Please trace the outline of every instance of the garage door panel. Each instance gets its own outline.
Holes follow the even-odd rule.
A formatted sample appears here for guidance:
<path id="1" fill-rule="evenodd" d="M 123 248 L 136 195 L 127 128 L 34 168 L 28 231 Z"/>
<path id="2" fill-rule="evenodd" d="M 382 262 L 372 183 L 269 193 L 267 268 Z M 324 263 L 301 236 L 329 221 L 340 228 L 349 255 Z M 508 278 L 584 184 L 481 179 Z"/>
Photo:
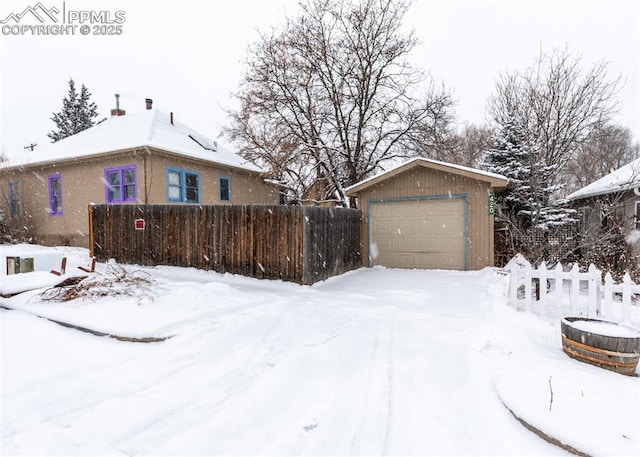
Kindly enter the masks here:
<path id="1" fill-rule="evenodd" d="M 432 268 L 465 269 L 465 201 L 461 199 L 427 199 L 423 200 L 393 201 L 372 203 L 370 207 L 370 243 L 375 244 L 375 248 L 370 251 L 379 254 L 371 260 L 373 264 L 397 268 Z"/>
<path id="2" fill-rule="evenodd" d="M 416 244 L 414 239 L 409 237 L 398 237 L 396 240 L 395 246 L 398 250 L 403 251 L 412 251 L 417 250 Z"/>
<path id="3" fill-rule="evenodd" d="M 407 264 L 412 264 L 416 262 L 416 254 L 412 253 L 399 253 L 395 255 L 394 255 L 392 260 L 394 263 Z"/>
<path id="4" fill-rule="evenodd" d="M 461 268 L 459 261 L 448 253 L 441 253 L 439 254 L 431 254 L 427 255 L 425 254 L 418 256 L 417 262 L 421 265 L 425 265 L 421 268 L 429 269 L 464 269 L 464 264 Z"/>
<path id="5" fill-rule="evenodd" d="M 379 237 L 376 243 L 379 250 L 390 250 L 394 248 L 394 241 L 392 238 L 388 237 Z"/>
<path id="6" fill-rule="evenodd" d="M 390 232 L 394 230 L 394 228 L 395 224 L 393 220 L 387 219 L 380 219 L 375 222 L 374 230 L 379 231 Z"/>

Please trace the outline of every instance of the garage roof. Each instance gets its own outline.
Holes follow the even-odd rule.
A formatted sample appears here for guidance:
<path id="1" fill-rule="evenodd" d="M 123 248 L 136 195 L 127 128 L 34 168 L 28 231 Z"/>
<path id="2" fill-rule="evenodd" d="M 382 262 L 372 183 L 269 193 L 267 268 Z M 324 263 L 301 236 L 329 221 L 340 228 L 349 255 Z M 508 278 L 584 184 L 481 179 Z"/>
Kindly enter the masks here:
<path id="1" fill-rule="evenodd" d="M 425 158 L 418 157 L 410 160 L 391 169 L 364 180 L 347 188 L 345 193 L 352 195 L 357 193 L 380 182 L 390 178 L 408 170 L 419 166 L 454 174 L 482 181 L 489 183 L 492 188 L 505 188 L 509 180 L 505 176 L 481 170 Z"/>

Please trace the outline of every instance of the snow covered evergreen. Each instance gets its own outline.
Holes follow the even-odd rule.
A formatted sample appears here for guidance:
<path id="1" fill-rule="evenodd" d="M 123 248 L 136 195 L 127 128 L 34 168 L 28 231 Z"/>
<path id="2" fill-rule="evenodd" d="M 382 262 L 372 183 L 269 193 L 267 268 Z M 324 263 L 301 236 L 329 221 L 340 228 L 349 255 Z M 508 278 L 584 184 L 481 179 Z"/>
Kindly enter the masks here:
<path id="1" fill-rule="evenodd" d="M 481 166 L 488 171 L 501 174 L 511 179 L 507 189 L 497 196 L 497 220 L 507 226 L 510 231 L 510 242 L 516 252 L 527 252 L 532 259 L 545 260 L 548 238 L 553 229 L 564 227 L 577 221 L 572 217 L 576 212 L 566 207 L 563 201 L 554 199 L 562 189 L 562 185 L 552 183 L 558 165 L 545 163 L 540 146 L 525 124 L 517 115 L 511 114 L 501 120 L 499 130 L 494 139 L 494 147 L 484 154 Z"/>
<path id="2" fill-rule="evenodd" d="M 53 130 L 46 135 L 55 142 L 94 126 L 97 122 L 95 120 L 98 116 L 96 103 L 91 101 L 91 94 L 83 83 L 79 93 L 76 91 L 74 79 L 69 79 L 69 90 L 67 96 L 63 100 L 63 105 L 62 110 L 58 113 L 54 113 L 51 119 L 56 125 L 57 131 Z"/>

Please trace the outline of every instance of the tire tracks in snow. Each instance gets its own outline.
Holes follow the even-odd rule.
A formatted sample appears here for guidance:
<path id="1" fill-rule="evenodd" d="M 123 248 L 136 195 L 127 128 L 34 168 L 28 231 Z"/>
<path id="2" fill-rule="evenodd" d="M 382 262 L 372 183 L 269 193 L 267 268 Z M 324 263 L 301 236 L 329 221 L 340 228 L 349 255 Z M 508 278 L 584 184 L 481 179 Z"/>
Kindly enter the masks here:
<path id="1" fill-rule="evenodd" d="M 205 435 L 210 428 L 218 429 L 221 423 L 224 429 L 233 425 L 224 422 L 238 417 L 237 411 L 248 408 L 252 409 L 261 407 L 259 396 L 272 393 L 274 377 L 284 376 L 271 370 L 286 370 L 307 360 L 309 351 L 315 351 L 317 346 L 324 346 L 341 337 L 344 327 L 358 318 L 352 312 L 343 317 L 338 324 L 329 328 L 315 324 L 315 318 L 300 322 L 300 315 L 308 316 L 315 303 L 305 303 L 301 301 L 284 307 L 255 341 L 235 372 L 225 374 L 226 387 L 214 398 L 202 403 L 203 395 L 195 395 L 192 402 L 185 404 L 174 412 L 167 412 L 147 430 L 141 430 L 139 436 L 132 436 L 128 444 L 121 443 L 118 448 L 136 452 L 135 443 L 156 442 L 153 453 L 178 452 L 180 442 Z M 280 424 L 285 428 L 280 428 L 276 418 L 266 428 L 278 429 L 278 436 L 289 443 L 288 448 L 300 450 L 306 441 L 323 422 L 332 404 L 333 393 L 321 390 L 306 389 L 311 395 L 302 398 L 298 396 L 295 411 L 296 420 L 289 424 Z M 273 436 L 269 436 L 265 442 L 257 438 L 258 447 L 268 447 L 273 444 Z M 301 327 L 310 322 L 314 323 L 308 336 Z M 174 439 L 168 431 L 181 430 L 185 432 Z M 181 408 L 192 409 L 185 416 L 179 417 Z M 246 442 L 241 440 L 237 445 L 253 449 Z M 285 384 L 277 383 L 284 388 L 288 388 L 284 378 Z M 284 368 L 278 368 L 282 363 L 288 363 Z M 208 448 L 206 452 L 211 453 L 216 451 Z M 295 382 L 290 386 L 295 389 Z M 241 427 L 248 426 L 242 422 Z"/>
<path id="2" fill-rule="evenodd" d="M 281 361 L 283 349 L 283 339 L 286 335 L 287 331 L 294 323 L 296 317 L 300 313 L 305 304 L 297 303 L 286 306 L 275 318 L 232 376 L 224 372 L 221 377 L 230 377 L 227 381 L 220 380 L 228 385 L 222 394 L 202 404 L 206 389 L 191 394 L 190 400 L 164 411 L 162 415 L 157 415 L 154 420 L 146 423 L 141 428 L 131 431 L 117 444 L 120 451 L 132 452 L 136 453 L 136 443 L 147 443 L 152 440 L 156 443 L 156 450 L 161 449 L 163 445 L 172 439 L 172 430 L 179 429 L 185 431 L 201 426 L 201 417 L 210 418 L 228 405 L 231 400 L 246 392 L 256 385 L 267 372 L 278 365 Z M 180 417 L 180 410 L 189 410 L 186 417 Z M 150 440 L 149 434 L 154 435 Z"/>
<path id="3" fill-rule="evenodd" d="M 390 305 L 388 313 L 388 318 L 379 324 L 371 347 L 371 354 L 365 390 L 367 398 L 384 398 L 385 401 L 374 405 L 366 404 L 361 411 L 360 424 L 362 424 L 356 431 L 351 440 L 351 454 L 376 454 L 387 455 L 388 451 L 392 425 L 394 403 L 393 399 L 394 377 L 393 353 L 395 334 L 395 323 L 397 308 Z"/>
<path id="4" fill-rule="evenodd" d="M 56 401 L 52 402 L 53 408 L 47 411 L 45 417 L 47 421 L 65 430 L 74 422 L 73 418 L 91 413 L 100 405 L 113 399 L 131 398 L 154 387 L 158 377 L 169 376 L 175 371 L 175 365 L 171 370 L 165 369 L 152 378 L 147 378 L 142 382 L 132 383 L 125 386 L 118 386 L 106 392 L 104 396 L 99 397 L 93 394 L 84 400 L 78 400 L 78 392 L 82 392 L 81 385 L 60 385 L 58 389 L 51 389 L 57 393 Z M 99 384 L 102 379 L 109 379 L 114 371 L 127 371 L 129 367 L 138 363 L 136 357 L 130 357 L 116 366 L 100 363 L 91 366 L 91 378 L 82 378 L 85 384 L 91 379 L 95 379 L 95 384 Z M 60 407 L 60 399 L 62 395 L 74 397 L 72 405 Z M 69 373 L 62 372 L 52 375 L 56 378 L 66 379 Z M 190 363 L 184 362 L 177 366 L 178 370 L 184 368 Z M 11 406 L 5 409 L 5 415 L 7 410 L 20 410 L 20 408 Z M 39 379 L 38 384 L 47 383 L 46 379 Z M 31 421 L 27 418 L 22 420 L 23 424 L 27 424 Z M 21 391 L 30 390 L 30 386 L 24 386 Z M 24 400 L 24 395 L 17 395 Z M 21 392 L 13 392 L 14 395 Z"/>

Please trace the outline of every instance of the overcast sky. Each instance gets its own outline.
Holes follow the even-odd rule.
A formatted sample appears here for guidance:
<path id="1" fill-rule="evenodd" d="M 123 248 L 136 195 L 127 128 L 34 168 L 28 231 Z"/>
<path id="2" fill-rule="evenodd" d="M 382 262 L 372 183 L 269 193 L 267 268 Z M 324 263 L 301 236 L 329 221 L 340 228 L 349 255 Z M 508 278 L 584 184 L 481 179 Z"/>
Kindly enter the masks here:
<path id="1" fill-rule="evenodd" d="M 257 30 L 266 30 L 281 23 L 286 14 L 293 15 L 297 12 L 297 0 L 159 0 L 155 1 L 91 0 L 40 0 L 43 7 L 74 14 L 83 11 L 104 12 L 90 28 L 90 35 L 81 35 L 77 18 L 66 25 L 77 25 L 74 35 L 31 35 L 14 27 L 11 34 L 0 34 L 1 72 L 0 142 L 4 151 L 12 156 L 24 152 L 23 147 L 31 143 L 43 144 L 49 142 L 46 133 L 53 129 L 52 113 L 60 110 L 70 77 L 89 88 L 102 116 L 106 117 L 115 106 L 114 93 L 121 93 L 121 107 L 129 113 L 144 110 L 144 98 L 153 98 L 155 108 L 175 113 L 176 118 L 202 133 L 215 138 L 227 120 L 223 108 L 234 105 L 229 93 L 235 91 L 242 74 L 247 47 L 258 39 Z M 608 61 L 610 77 L 622 76 L 625 85 L 620 94 L 620 110 L 616 122 L 632 129 L 636 139 L 640 139 L 640 1 L 636 0 L 416 0 L 405 20 L 407 27 L 413 27 L 421 42 L 411 57 L 413 64 L 428 71 L 455 94 L 458 121 L 479 124 L 485 121 L 486 101 L 493 91 L 496 77 L 502 72 L 529 67 L 540 53 L 567 46 L 572 52 L 582 55 L 585 69 L 599 61 Z M 38 0 L 1 0 L 0 21 L 37 5 Z M 91 35 L 108 21 L 121 27 L 121 35 Z M 28 13 L 17 23 L 11 19 L 5 25 L 39 25 L 38 20 Z M 43 24 L 52 25 L 52 20 L 45 18 Z"/>

